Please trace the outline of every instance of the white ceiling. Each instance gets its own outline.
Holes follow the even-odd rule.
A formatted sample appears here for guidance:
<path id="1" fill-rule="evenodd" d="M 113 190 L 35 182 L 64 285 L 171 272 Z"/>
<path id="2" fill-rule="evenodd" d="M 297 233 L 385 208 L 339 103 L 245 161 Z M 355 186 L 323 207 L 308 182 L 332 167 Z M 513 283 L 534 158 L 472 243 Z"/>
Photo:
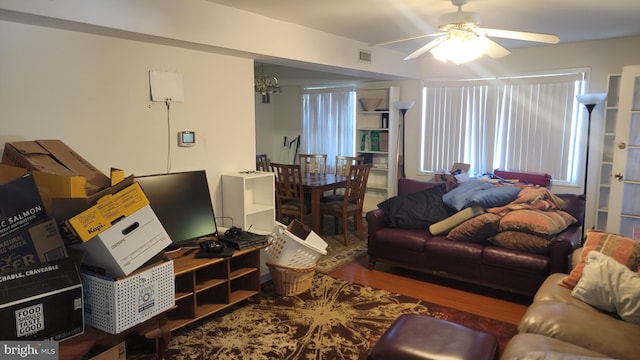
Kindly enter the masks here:
<path id="1" fill-rule="evenodd" d="M 371 44 L 396 39 L 430 33 L 437 31 L 438 16 L 458 10 L 449 0 L 208 0 L 219 4 L 260 14 L 267 17 L 301 25 Z M 640 0 L 469 0 L 462 10 L 477 12 L 481 17 L 481 27 L 497 29 L 549 33 L 559 36 L 561 43 L 640 35 Z M 404 52 L 412 51 L 427 42 L 429 38 L 385 47 Z M 493 38 L 502 45 L 511 48 L 538 45 L 527 41 L 502 40 Z"/>
<path id="2" fill-rule="evenodd" d="M 450 0 L 207 0 L 223 5 L 255 13 L 271 18 L 301 25 L 370 44 L 436 32 L 439 15 L 458 11 Z M 556 34 L 560 39 L 560 43 L 640 35 L 640 0 L 471 0 L 461 9 L 479 13 L 481 17 L 480 26 L 486 28 Z M 297 71 L 294 75 L 287 74 L 292 68 L 269 66 L 269 72 L 276 72 L 283 81 L 294 79 L 309 78 L 309 83 L 315 78 L 327 78 L 329 74 Z M 433 38 L 424 38 L 390 45 L 384 47 L 407 55 L 428 42 Z M 492 38 L 507 49 L 540 45 L 532 42 Z M 343 77 L 334 81 L 345 81 Z"/>

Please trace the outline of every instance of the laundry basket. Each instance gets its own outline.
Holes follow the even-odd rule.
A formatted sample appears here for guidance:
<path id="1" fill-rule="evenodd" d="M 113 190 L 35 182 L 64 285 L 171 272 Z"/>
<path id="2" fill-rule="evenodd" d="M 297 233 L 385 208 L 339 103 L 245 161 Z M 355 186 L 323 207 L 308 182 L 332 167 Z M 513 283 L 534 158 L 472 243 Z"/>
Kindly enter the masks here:
<path id="1" fill-rule="evenodd" d="M 310 289 L 315 272 L 316 264 L 308 267 L 301 268 L 284 266 L 268 263 L 267 263 L 276 292 L 282 296 L 291 296 L 303 293 Z"/>
<path id="2" fill-rule="evenodd" d="M 316 264 L 321 255 L 327 255 L 326 247 L 329 245 L 316 234 L 303 224 L 295 220 L 287 227 L 277 221 L 269 240 L 269 246 L 264 249 L 265 258 L 267 263 L 283 266 L 301 268 L 307 268 Z"/>

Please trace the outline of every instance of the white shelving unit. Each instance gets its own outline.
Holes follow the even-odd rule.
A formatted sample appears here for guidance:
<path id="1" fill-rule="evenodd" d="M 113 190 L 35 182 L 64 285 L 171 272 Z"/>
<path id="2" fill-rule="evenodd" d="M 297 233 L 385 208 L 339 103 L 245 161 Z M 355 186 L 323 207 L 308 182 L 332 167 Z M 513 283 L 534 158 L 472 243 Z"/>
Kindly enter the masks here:
<path id="1" fill-rule="evenodd" d="M 271 232 L 273 228 L 275 219 L 275 196 L 274 177 L 273 173 L 267 172 L 254 172 L 252 173 L 235 173 L 222 175 L 223 211 L 224 216 L 233 219 L 233 226 L 240 227 L 245 230 L 251 228 L 251 232 L 267 234 Z"/>
<path id="2" fill-rule="evenodd" d="M 616 130 L 616 122 L 618 114 L 618 106 L 621 74 L 609 74 L 607 81 L 607 99 L 605 105 L 603 133 L 601 142 L 602 146 L 602 157 L 600 163 L 599 181 L 598 183 L 597 202 L 598 206 L 596 216 L 595 225 L 597 229 L 605 230 L 607 227 L 609 208 L 609 201 L 612 177 L 613 155 L 614 151 Z"/>
<path id="3" fill-rule="evenodd" d="M 393 103 L 399 100 L 399 87 L 385 87 L 383 88 L 362 88 L 357 90 L 357 98 L 379 98 L 383 99 L 379 106 L 374 111 L 366 111 L 358 104 L 358 111 L 356 119 L 357 124 L 356 153 L 360 156 L 365 157 L 366 161 L 372 163 L 372 168 L 369 176 L 363 211 L 366 212 L 376 208 L 378 203 L 397 194 L 398 138 L 400 122 L 399 117 L 399 110 L 393 107 Z M 367 135 L 378 138 L 378 145 L 370 141 L 362 141 Z"/>

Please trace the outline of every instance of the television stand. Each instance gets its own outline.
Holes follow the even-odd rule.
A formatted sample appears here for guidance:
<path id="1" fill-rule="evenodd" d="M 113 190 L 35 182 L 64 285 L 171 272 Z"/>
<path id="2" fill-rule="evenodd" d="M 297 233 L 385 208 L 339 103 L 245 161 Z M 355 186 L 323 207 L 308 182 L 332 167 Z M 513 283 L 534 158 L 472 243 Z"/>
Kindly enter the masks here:
<path id="1" fill-rule="evenodd" d="M 167 325 L 170 331 L 174 331 L 189 324 L 250 298 L 257 302 L 260 302 L 260 252 L 261 246 L 242 250 L 236 250 L 232 256 L 227 258 L 196 258 L 194 253 L 183 255 L 189 250 L 185 248 L 165 255 L 173 260 L 175 280 L 175 306 L 167 312 Z"/>

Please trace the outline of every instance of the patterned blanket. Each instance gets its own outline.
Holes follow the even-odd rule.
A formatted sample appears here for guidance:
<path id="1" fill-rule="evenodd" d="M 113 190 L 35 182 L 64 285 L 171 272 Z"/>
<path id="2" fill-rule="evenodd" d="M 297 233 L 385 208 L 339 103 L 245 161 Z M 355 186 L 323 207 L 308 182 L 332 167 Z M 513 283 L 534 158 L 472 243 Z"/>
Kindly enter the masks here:
<path id="1" fill-rule="evenodd" d="M 487 209 L 488 212 L 500 215 L 504 215 L 510 211 L 515 210 L 524 210 L 522 209 L 548 211 L 561 209 L 564 203 L 563 200 L 555 195 L 546 188 L 540 187 L 523 187 L 520 191 L 516 199 L 510 203 L 504 206 L 491 208 Z"/>

